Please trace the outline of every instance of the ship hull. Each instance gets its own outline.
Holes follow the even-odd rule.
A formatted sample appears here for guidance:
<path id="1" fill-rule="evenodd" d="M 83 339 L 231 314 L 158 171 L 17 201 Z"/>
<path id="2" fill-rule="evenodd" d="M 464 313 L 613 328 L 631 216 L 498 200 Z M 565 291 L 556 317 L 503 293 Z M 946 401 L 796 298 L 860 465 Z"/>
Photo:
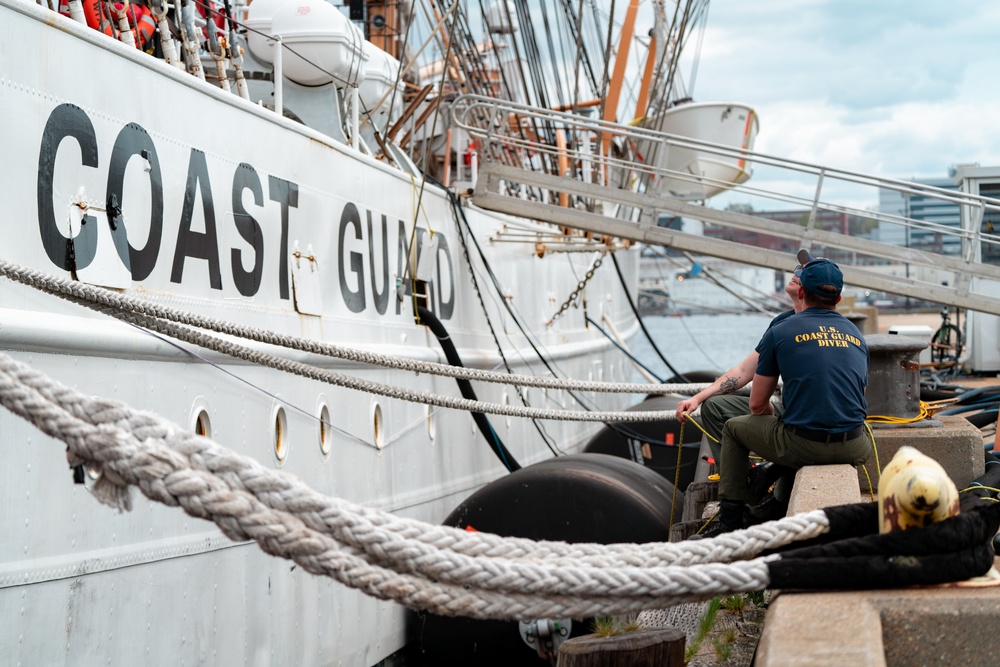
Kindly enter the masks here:
<path id="1" fill-rule="evenodd" d="M 491 369 L 501 363 L 462 248 L 460 229 L 447 195 L 410 175 L 30 3 L 0 0 L 0 189 L 5 204 L 2 259 L 41 271 L 111 288 L 177 309 L 297 336 L 420 360 L 445 361 L 433 336 L 414 319 L 414 295 L 405 269 L 409 244 L 437 244 L 425 299 L 450 332 L 466 365 Z M 0 414 L 0 439 L 8 449 L 8 464 L 0 473 L 0 653 L 13 664 L 376 664 L 406 644 L 405 610 L 305 572 L 248 544 L 230 542 L 211 524 L 137 497 L 132 512 L 114 513 L 90 498 L 89 484 L 74 484 L 62 444 L 5 411 Z M 466 413 L 409 403 L 292 376 L 155 336 L 22 285 L 0 280 L 0 350 L 87 394 L 123 401 L 193 430 L 202 416 L 213 440 L 270 467 L 294 474 L 321 492 L 437 524 L 477 488 L 505 473 Z M 533 244 L 483 246 L 515 312 L 539 331 L 537 341 L 570 377 L 623 381 L 632 376 L 620 354 L 572 311 L 547 329 L 542 326 L 577 285 L 596 254 L 535 257 Z M 366 366 L 270 347 L 273 354 L 395 386 L 458 396 L 454 380 Z M 592 317 L 605 315 L 629 336 L 635 324 L 613 271 L 597 272 L 587 289 Z M 540 363 L 495 296 L 483 298 L 514 372 L 540 372 Z M 493 416 L 493 425 L 522 466 L 552 456 L 529 420 Z M 545 429 L 565 452 L 579 451 L 596 428 L 589 424 L 548 422 Z M 505 222 L 545 230 L 544 226 L 467 208 L 470 233 L 484 241 Z M 530 390 L 531 405 L 576 408 L 565 392 Z M 513 387 L 477 384 L 481 400 L 518 404 Z M 589 396 L 603 408 L 625 407 L 629 398 Z M 633 282 L 638 267 L 628 255 L 620 259 Z M 478 268 L 479 290 L 490 290 Z M 320 428 L 325 413 L 334 428 Z"/>

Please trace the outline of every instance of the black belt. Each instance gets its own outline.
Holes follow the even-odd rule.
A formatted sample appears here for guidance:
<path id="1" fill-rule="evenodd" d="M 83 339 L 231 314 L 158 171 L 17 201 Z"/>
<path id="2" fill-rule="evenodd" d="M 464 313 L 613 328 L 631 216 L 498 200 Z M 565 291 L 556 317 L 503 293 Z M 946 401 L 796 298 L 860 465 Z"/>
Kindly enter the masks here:
<path id="1" fill-rule="evenodd" d="M 846 432 L 836 433 L 832 433 L 825 431 L 810 430 L 794 426 L 788 426 L 789 430 L 799 437 L 815 442 L 825 443 L 836 442 L 844 442 L 858 437 L 864 433 L 864 425 L 860 425 Z"/>

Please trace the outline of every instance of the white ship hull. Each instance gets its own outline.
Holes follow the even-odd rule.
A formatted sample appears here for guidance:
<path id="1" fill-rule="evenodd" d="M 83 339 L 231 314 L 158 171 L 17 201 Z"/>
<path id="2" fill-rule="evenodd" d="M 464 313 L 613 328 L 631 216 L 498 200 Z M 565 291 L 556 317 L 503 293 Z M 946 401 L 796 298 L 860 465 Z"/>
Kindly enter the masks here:
<path id="1" fill-rule="evenodd" d="M 474 290 L 448 198 L 406 174 L 33 4 L 0 0 L 0 187 L 5 208 L 0 258 L 68 278 L 67 239 L 73 236 L 77 278 L 181 309 L 284 333 L 417 359 L 445 360 L 429 330 L 414 323 L 412 297 L 395 298 L 418 199 L 420 236 L 433 231 L 440 240 L 429 300 L 469 366 L 492 368 L 500 360 Z M 0 653 L 7 664 L 180 664 L 372 665 L 395 653 L 407 640 L 402 607 L 373 599 L 222 536 L 215 526 L 138 497 L 133 511 L 117 515 L 92 499 L 85 485 L 73 484 L 63 445 L 7 412 L 0 410 L 0 437 L 8 457 L 0 475 Z M 0 282 L 0 349 L 86 394 L 120 400 L 193 429 L 198 413 L 206 412 L 214 441 L 293 474 L 321 492 L 436 523 L 473 491 L 504 472 L 467 414 L 365 394 L 239 362 L 202 349 L 196 358 L 165 340 L 5 279 Z M 595 255 L 570 253 L 538 259 L 530 243 L 485 248 L 514 305 L 567 376 L 626 381 L 631 374 L 619 352 L 572 312 L 547 329 L 542 328 L 590 265 Z M 278 349 L 271 352 L 393 385 L 457 396 L 454 380 L 360 366 Z M 607 315 L 619 330 L 630 335 L 634 321 L 612 270 L 598 271 L 587 289 L 591 316 Z M 523 465 L 551 456 L 529 420 L 493 418 L 495 428 Z M 540 372 L 527 343 L 494 297 L 485 302 L 515 372 Z M 596 427 L 552 421 L 545 426 L 565 452 L 579 450 Z M 483 240 L 509 218 L 467 209 L 473 234 Z M 513 388 L 477 385 L 482 400 L 517 403 Z M 325 407 L 335 427 L 327 454 L 322 450 L 319 417 Z M 278 408 L 287 416 L 283 461 L 274 452 Z M 116 195 L 124 217 L 113 233 L 105 211 L 111 193 Z M 563 394 L 531 390 L 532 405 L 553 407 Z M 625 407 L 629 396 L 599 399 L 603 408 Z M 634 282 L 637 257 L 623 256 L 625 273 Z M 317 261 L 295 268 L 294 248 Z M 377 442 L 373 416 L 377 405 L 384 419 Z M 81 200 L 89 201 L 87 224 L 80 226 Z"/>

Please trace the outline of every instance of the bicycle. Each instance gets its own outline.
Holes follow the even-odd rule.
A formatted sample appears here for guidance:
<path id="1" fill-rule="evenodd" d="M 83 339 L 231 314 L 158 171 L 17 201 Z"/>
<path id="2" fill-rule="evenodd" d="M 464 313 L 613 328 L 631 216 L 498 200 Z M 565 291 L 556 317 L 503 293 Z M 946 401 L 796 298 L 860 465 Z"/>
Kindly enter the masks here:
<path id="1" fill-rule="evenodd" d="M 957 372 L 959 359 L 963 350 L 963 338 L 959 324 L 959 311 L 956 307 L 956 323 L 952 325 L 949 315 L 949 310 L 946 306 L 941 312 L 942 321 L 940 326 L 933 334 L 930 342 L 931 354 L 931 361 L 935 369 L 950 369 L 952 373 Z"/>

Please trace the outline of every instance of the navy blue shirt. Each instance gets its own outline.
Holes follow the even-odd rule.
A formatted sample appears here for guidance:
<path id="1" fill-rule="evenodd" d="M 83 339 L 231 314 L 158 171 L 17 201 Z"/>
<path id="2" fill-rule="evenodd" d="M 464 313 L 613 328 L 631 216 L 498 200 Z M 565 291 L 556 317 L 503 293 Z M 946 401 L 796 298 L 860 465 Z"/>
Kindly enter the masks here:
<path id="1" fill-rule="evenodd" d="M 795 314 L 795 310 L 789 310 L 779 314 L 772 319 L 767 328 L 768 329 L 772 328 L 786 319 L 791 316 Z"/>
<path id="2" fill-rule="evenodd" d="M 780 376 L 783 382 L 782 401 L 785 409 L 781 419 L 787 424 L 807 429 L 837 433 L 850 430 L 864 422 L 867 410 L 864 393 L 868 378 L 868 350 L 863 336 L 853 323 L 836 311 L 813 307 L 783 321 L 766 331 L 756 349 L 760 356 L 756 373 L 763 376 L 774 377 Z"/>

